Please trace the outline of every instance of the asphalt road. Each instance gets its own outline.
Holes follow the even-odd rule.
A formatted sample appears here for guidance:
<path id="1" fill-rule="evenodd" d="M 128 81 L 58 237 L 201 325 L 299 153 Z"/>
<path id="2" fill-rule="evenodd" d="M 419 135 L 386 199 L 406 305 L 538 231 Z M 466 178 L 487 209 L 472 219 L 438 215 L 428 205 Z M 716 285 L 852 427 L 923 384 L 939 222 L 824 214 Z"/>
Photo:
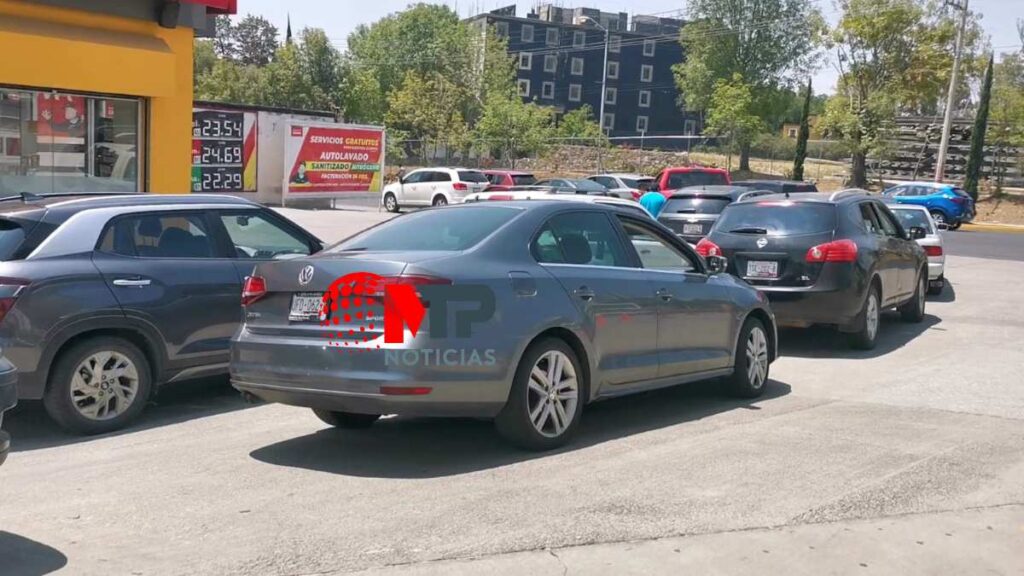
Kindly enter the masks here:
<path id="1" fill-rule="evenodd" d="M 929 302 L 923 324 L 903 324 L 893 315 L 886 317 L 876 351 L 854 352 L 828 330 L 786 331 L 767 395 L 753 402 L 726 399 L 709 383 L 594 404 L 585 414 L 581 432 L 572 446 L 550 454 L 521 453 L 503 444 L 486 421 L 388 418 L 366 432 L 329 430 L 306 410 L 275 405 L 247 406 L 221 378 L 167 387 L 137 427 L 94 439 L 71 437 L 53 429 L 38 405 L 24 403 L 4 421 L 14 438 L 14 451 L 0 473 L 0 574 L 26 574 L 299 574 L 344 572 L 506 574 L 718 572 L 857 573 L 1019 573 L 1024 566 L 1024 392 L 1019 367 L 1024 361 L 1024 319 L 1021 315 L 1024 262 L 1005 259 L 992 248 L 976 248 L 977 234 L 948 233 L 948 253 L 977 249 L 991 257 L 950 255 L 946 272 L 952 286 Z M 328 239 L 387 216 L 374 214 L 286 211 Z M 1024 236 L 1001 235 L 994 241 L 1013 254 L 1024 252 Z"/>

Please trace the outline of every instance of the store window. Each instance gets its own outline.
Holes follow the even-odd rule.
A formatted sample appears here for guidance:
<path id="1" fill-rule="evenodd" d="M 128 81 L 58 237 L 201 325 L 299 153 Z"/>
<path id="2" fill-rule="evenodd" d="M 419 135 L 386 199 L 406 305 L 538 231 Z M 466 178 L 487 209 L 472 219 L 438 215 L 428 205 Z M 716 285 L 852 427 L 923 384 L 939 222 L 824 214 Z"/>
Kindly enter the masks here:
<path id="1" fill-rule="evenodd" d="M 0 195 L 10 195 L 25 192 L 40 194 L 83 191 L 141 191 L 139 154 L 141 105 L 139 100 L 80 95 L 47 91 L 20 90 L 0 87 Z"/>

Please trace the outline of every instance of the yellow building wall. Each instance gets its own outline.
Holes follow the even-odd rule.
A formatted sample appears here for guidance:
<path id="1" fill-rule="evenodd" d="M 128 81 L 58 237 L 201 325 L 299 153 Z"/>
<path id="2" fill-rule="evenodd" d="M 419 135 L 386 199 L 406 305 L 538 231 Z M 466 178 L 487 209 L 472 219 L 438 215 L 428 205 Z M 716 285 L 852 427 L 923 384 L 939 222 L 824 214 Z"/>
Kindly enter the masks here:
<path id="1" fill-rule="evenodd" d="M 189 28 L 164 29 L 155 23 L 25 3 L 18 0 L 0 0 L 0 61 L 0 83 L 15 86 L 141 97 L 148 101 L 144 136 L 147 182 L 143 184 L 146 191 L 162 193 L 184 193 L 190 191 L 191 152 L 193 31 Z"/>

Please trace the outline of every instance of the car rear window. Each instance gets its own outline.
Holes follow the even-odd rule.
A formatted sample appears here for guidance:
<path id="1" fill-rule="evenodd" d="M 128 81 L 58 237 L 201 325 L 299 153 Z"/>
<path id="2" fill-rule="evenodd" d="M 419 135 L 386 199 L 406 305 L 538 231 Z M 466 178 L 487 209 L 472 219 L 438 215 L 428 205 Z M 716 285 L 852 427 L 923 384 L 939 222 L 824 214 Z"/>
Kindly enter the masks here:
<path id="1" fill-rule="evenodd" d="M 514 185 L 521 186 L 527 186 L 535 184 L 537 181 L 534 175 L 530 174 L 519 174 L 515 175 L 512 175 L 512 178 Z"/>
<path id="2" fill-rule="evenodd" d="M 621 180 L 625 186 L 632 189 L 641 190 L 648 190 L 653 182 L 653 178 L 630 179 L 632 178 L 622 178 Z"/>
<path id="3" fill-rule="evenodd" d="M 458 176 L 459 180 L 465 182 L 484 183 L 488 182 L 487 176 L 484 173 L 475 171 L 458 171 Z"/>
<path id="4" fill-rule="evenodd" d="M 834 230 L 836 223 L 835 206 L 827 204 L 781 202 L 733 203 L 724 211 L 715 224 L 714 231 L 723 232 L 764 230 L 768 235 L 791 235 L 818 234 Z"/>
<path id="5" fill-rule="evenodd" d="M 25 232 L 21 225 L 10 220 L 0 219 L 0 261 L 6 261 L 12 259 L 19 248 L 25 240 Z"/>
<path id="6" fill-rule="evenodd" d="M 920 227 L 924 229 L 930 234 L 934 233 L 930 220 L 924 211 L 913 209 L 902 209 L 890 206 L 890 209 L 899 220 L 905 230 L 910 230 L 911 227 Z"/>
<path id="7" fill-rule="evenodd" d="M 391 220 L 326 249 L 325 253 L 335 253 L 349 251 L 462 251 L 473 247 L 490 234 L 523 212 L 518 208 L 475 205 L 471 206 L 416 212 Z"/>
<path id="8" fill-rule="evenodd" d="M 608 188 L 601 184 L 588 180 L 576 180 L 570 181 L 575 185 L 577 190 L 588 193 L 598 193 L 602 194 L 607 192 Z"/>
<path id="9" fill-rule="evenodd" d="M 690 196 L 688 197 L 673 197 L 667 200 L 660 213 L 665 214 L 677 213 L 686 214 L 720 214 L 730 202 L 729 198 L 713 197 L 706 197 Z"/>
<path id="10" fill-rule="evenodd" d="M 680 172 L 670 174 L 668 180 L 668 189 L 677 189 L 691 186 L 714 185 L 729 185 L 723 173 L 713 172 L 694 171 L 692 172 Z"/>

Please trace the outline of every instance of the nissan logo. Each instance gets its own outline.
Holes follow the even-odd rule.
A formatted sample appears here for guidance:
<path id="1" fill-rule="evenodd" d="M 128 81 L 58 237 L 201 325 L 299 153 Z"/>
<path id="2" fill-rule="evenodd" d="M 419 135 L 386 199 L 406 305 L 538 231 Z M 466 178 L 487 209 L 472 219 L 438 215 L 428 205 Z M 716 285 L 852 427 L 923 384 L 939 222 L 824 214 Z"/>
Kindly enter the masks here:
<path id="1" fill-rule="evenodd" d="M 756 245 L 760 248 L 764 248 L 767 244 L 768 242 L 766 238 L 762 237 L 763 238 L 759 238 L 756 242 Z"/>
<path id="2" fill-rule="evenodd" d="M 305 285 L 309 284 L 312 280 L 314 275 L 315 270 L 312 265 L 306 265 L 300 272 L 298 276 L 298 280 L 301 285 Z"/>

